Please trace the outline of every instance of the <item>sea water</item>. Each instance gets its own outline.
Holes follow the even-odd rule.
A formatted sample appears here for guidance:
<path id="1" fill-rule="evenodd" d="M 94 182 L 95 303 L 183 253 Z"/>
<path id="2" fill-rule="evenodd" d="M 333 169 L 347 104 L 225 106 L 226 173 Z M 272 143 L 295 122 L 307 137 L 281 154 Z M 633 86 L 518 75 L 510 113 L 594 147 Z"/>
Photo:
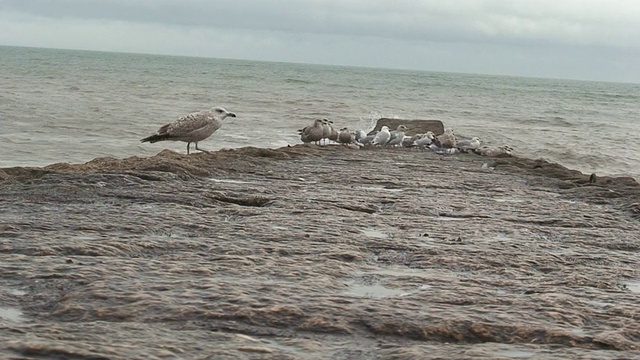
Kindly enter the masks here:
<path id="1" fill-rule="evenodd" d="M 440 119 L 460 137 L 478 136 L 488 146 L 510 145 L 519 156 L 546 159 L 586 173 L 640 177 L 640 144 L 634 140 L 640 135 L 640 84 L 631 84 L 351 67 L 184 57 L 11 47 L 0 47 L 0 167 L 21 166 L 41 166 L 58 162 L 81 163 L 100 157 L 150 156 L 166 148 L 186 153 L 186 144 L 181 142 L 140 143 L 140 139 L 154 133 L 161 126 L 185 114 L 219 105 L 237 114 L 237 118 L 227 118 L 223 127 L 210 138 L 200 143 L 199 147 L 211 150 L 248 146 L 277 147 L 300 143 L 297 130 L 322 117 L 330 118 L 337 127 L 361 128 L 368 132 L 379 117 L 396 117 L 406 119 Z"/>

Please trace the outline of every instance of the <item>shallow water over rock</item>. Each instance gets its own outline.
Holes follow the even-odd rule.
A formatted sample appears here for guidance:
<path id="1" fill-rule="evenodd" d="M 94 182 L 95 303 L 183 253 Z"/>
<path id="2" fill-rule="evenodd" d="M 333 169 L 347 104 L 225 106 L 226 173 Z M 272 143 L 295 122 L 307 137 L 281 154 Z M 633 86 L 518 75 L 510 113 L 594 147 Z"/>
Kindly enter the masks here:
<path id="1" fill-rule="evenodd" d="M 389 238 L 390 236 L 389 234 L 384 232 L 380 230 L 372 229 L 362 229 L 364 230 L 360 230 L 363 234 L 369 237 L 376 238 L 384 239 L 385 238 Z"/>
<path id="2" fill-rule="evenodd" d="M 638 281 L 633 281 L 624 283 L 625 287 L 631 291 L 632 292 L 636 293 L 640 293 L 640 280 Z"/>
<path id="3" fill-rule="evenodd" d="M 11 295 L 18 296 L 22 296 L 27 294 L 27 292 L 19 289 L 10 288 L 8 287 L 4 287 L 0 286 L 0 292 L 5 292 Z"/>
<path id="4" fill-rule="evenodd" d="M 0 319 L 6 320 L 8 321 L 17 323 L 25 321 L 22 311 L 20 309 L 11 307 L 4 307 L 0 306 Z"/>
<path id="5" fill-rule="evenodd" d="M 412 290 L 404 289 L 396 289 L 390 288 L 378 283 L 372 284 L 365 284 L 349 283 L 349 288 L 344 294 L 351 295 L 361 297 L 382 298 L 393 297 L 399 297 L 408 295 L 412 293 Z"/>

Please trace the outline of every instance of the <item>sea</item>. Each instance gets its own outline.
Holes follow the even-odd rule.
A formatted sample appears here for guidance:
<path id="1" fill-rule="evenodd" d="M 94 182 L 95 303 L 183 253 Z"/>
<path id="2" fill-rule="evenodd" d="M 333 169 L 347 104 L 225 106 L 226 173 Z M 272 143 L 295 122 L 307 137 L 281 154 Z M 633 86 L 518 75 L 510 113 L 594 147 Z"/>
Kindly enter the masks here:
<path id="1" fill-rule="evenodd" d="M 224 127 L 198 146 L 210 150 L 251 146 L 274 148 L 301 143 L 296 131 L 319 118 L 330 118 L 337 127 L 370 130 L 380 117 L 440 120 L 459 137 L 479 137 L 486 146 L 510 145 L 518 156 L 546 159 L 583 172 L 601 175 L 640 177 L 640 84 L 585 81 L 304 64 L 171 56 L 0 46 L 0 167 L 43 166 L 54 163 L 83 163 L 99 157 L 151 156 L 165 149 L 186 153 L 186 144 L 181 142 L 140 143 L 140 139 L 154 133 L 163 125 L 191 112 L 222 106 L 238 115 L 225 120 Z"/>

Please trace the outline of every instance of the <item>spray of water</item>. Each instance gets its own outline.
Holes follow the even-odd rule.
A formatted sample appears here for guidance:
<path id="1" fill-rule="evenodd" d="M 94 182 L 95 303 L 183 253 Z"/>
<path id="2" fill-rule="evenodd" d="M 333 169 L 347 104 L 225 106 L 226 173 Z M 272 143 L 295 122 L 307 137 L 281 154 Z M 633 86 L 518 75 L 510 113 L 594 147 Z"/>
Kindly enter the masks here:
<path id="1" fill-rule="evenodd" d="M 359 129 L 363 130 L 367 133 L 371 132 L 376 126 L 377 122 L 380 118 L 400 118 L 396 115 L 386 116 L 376 111 L 371 111 L 367 117 L 360 117 L 357 125 Z"/>

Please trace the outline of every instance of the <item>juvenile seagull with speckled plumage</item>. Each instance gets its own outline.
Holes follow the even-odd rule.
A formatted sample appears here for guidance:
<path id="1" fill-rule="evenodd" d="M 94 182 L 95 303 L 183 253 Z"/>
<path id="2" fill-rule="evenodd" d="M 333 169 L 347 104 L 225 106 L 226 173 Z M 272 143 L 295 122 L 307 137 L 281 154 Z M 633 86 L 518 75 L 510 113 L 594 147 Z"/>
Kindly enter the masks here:
<path id="1" fill-rule="evenodd" d="M 148 142 L 153 143 L 166 140 L 173 141 L 182 141 L 187 142 L 187 154 L 190 154 L 190 144 L 195 143 L 196 150 L 208 152 L 198 148 L 198 142 L 206 139 L 209 137 L 222 126 L 222 120 L 228 117 L 237 117 L 234 113 L 228 111 L 221 107 L 215 107 L 212 109 L 188 114 L 179 118 L 173 122 L 165 125 L 160 128 L 157 133 L 141 140 L 141 142 Z"/>

